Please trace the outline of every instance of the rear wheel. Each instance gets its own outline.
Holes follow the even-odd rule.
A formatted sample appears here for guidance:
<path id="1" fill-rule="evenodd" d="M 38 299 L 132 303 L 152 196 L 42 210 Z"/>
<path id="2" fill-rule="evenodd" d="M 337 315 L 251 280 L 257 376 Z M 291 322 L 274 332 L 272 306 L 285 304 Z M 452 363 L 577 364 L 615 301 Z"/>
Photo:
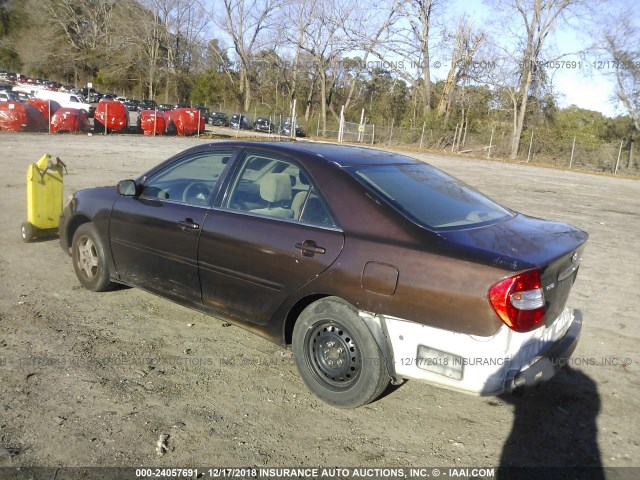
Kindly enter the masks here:
<path id="1" fill-rule="evenodd" d="M 293 351 L 299 373 L 310 390 L 325 402 L 340 408 L 355 408 L 369 403 L 377 398 L 387 387 L 390 380 L 386 366 L 386 360 L 382 354 L 372 334 L 351 305 L 336 297 L 328 297 L 312 303 L 301 313 L 295 325 L 293 335 Z"/>
<path id="2" fill-rule="evenodd" d="M 97 292 L 109 290 L 112 286 L 110 279 L 109 269 L 106 258 L 103 245 L 96 228 L 94 224 L 90 223 L 86 223 L 79 226 L 73 237 L 72 246 L 72 256 L 74 269 L 77 277 L 80 282 L 86 289 Z"/>

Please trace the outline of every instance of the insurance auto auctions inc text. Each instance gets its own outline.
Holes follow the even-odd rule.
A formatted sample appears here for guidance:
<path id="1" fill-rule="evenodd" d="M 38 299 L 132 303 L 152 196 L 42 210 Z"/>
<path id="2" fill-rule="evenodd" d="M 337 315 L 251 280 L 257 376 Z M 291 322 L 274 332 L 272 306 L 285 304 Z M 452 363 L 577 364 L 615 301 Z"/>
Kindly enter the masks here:
<path id="1" fill-rule="evenodd" d="M 495 468 L 489 468 L 384 468 L 364 467 L 362 468 L 257 468 L 257 478 L 270 478 L 274 479 L 285 478 L 310 478 L 323 479 L 346 478 L 409 478 L 414 479 L 448 477 L 457 478 L 495 478 Z"/>

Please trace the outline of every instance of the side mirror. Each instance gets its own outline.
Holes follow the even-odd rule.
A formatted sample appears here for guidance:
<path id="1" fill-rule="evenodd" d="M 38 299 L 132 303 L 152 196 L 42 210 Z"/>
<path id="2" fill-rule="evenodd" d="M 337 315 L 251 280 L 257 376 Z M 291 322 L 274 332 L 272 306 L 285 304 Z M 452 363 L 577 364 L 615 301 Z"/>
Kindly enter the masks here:
<path id="1" fill-rule="evenodd" d="M 117 183 L 116 189 L 119 194 L 123 196 L 135 196 L 137 192 L 137 188 L 134 180 L 127 179 L 121 181 Z"/>

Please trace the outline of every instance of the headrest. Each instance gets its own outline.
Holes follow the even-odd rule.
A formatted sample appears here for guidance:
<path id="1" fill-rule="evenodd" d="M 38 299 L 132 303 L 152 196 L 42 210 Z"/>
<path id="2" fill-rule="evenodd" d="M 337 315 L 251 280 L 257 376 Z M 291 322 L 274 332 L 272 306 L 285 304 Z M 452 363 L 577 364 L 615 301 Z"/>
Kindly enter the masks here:
<path id="1" fill-rule="evenodd" d="M 291 200 L 291 183 L 290 176 L 285 173 L 275 173 L 273 174 L 268 174 L 261 180 L 260 187 L 260 194 L 263 199 L 268 202 L 276 202 L 288 200 Z"/>

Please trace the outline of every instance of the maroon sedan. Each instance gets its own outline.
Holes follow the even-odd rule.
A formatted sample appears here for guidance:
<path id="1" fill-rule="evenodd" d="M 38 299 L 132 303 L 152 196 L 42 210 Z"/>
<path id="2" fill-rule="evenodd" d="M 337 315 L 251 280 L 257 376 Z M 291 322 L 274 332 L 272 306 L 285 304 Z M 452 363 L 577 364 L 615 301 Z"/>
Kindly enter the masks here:
<path id="1" fill-rule="evenodd" d="M 196 146 L 173 157 L 134 180 L 122 180 L 117 187 L 100 187 L 77 192 L 65 209 L 60 222 L 61 247 L 71 254 L 76 275 L 85 288 L 99 292 L 110 288 L 114 282 L 138 287 L 244 327 L 272 341 L 292 347 L 298 369 L 307 386 L 324 401 L 340 407 L 356 407 L 375 400 L 391 382 L 414 379 L 475 394 L 492 395 L 548 380 L 566 361 L 577 345 L 582 323 L 580 312 L 565 307 L 589 235 L 571 225 L 528 217 L 498 205 L 470 187 L 427 164 L 406 156 L 376 150 L 323 144 L 229 142 Z"/>

